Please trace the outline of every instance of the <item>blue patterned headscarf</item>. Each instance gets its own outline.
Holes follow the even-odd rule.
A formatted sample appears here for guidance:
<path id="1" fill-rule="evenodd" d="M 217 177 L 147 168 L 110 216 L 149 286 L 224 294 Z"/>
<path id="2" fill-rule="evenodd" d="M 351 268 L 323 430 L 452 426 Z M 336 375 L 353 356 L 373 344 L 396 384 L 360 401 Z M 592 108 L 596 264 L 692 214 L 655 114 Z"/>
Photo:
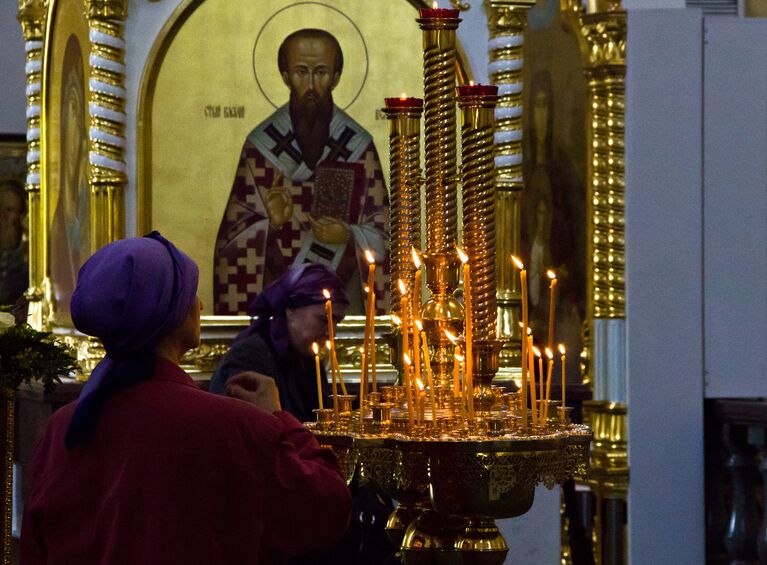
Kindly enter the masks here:
<path id="1" fill-rule="evenodd" d="M 70 310 L 75 327 L 82 333 L 100 338 L 107 353 L 93 371 L 81 393 L 65 438 L 66 447 L 70 449 L 82 441 L 94 428 L 104 401 L 111 392 L 133 385 L 150 377 L 154 368 L 155 356 L 154 349 L 160 339 L 168 335 L 184 321 L 196 298 L 198 279 L 198 268 L 195 262 L 157 232 L 153 232 L 144 237 L 121 240 L 106 245 L 89 258 L 79 271 L 77 285 L 72 297 Z"/>

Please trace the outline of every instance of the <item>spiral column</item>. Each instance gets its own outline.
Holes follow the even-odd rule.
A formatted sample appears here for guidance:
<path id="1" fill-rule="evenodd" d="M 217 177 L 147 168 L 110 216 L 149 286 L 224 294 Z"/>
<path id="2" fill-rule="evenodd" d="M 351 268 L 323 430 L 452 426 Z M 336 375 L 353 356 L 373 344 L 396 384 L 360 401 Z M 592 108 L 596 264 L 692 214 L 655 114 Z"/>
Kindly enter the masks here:
<path id="1" fill-rule="evenodd" d="M 422 9 L 418 22 L 423 32 L 424 64 L 424 118 L 426 229 L 426 283 L 432 295 L 422 309 L 423 324 L 434 352 L 431 358 L 434 376 L 439 385 L 449 387 L 453 362 L 453 347 L 443 331 L 448 330 L 457 335 L 463 330 L 463 309 L 453 296 L 453 291 L 457 288 L 459 259 L 454 248 L 457 234 L 456 121 L 455 94 L 456 72 L 456 30 L 460 21 L 457 10 Z"/>
<path id="2" fill-rule="evenodd" d="M 490 386 L 498 368 L 498 355 L 501 343 L 497 338 L 496 265 L 496 197 L 494 155 L 494 110 L 497 100 L 497 87 L 477 85 L 458 87 L 458 104 L 461 112 L 462 169 L 461 176 L 463 195 L 463 245 L 469 260 L 471 279 L 470 289 L 471 303 L 473 378 L 475 384 L 473 401 L 482 409 L 491 409 L 494 400 Z"/>
<path id="3" fill-rule="evenodd" d="M 626 13 L 617 9 L 610 11 L 581 15 L 580 22 L 588 58 L 586 72 L 589 101 L 589 171 L 587 200 L 589 216 L 588 251 L 588 322 L 593 350 L 589 352 L 591 373 L 584 380 L 594 382 L 594 399 L 626 402 L 625 363 L 626 348 L 625 319 L 624 139 Z"/>
<path id="4" fill-rule="evenodd" d="M 420 120 L 423 109 L 423 100 L 415 98 L 387 98 L 383 111 L 389 121 L 390 167 L 390 207 L 391 229 L 390 252 L 390 279 L 394 285 L 399 278 L 405 281 L 408 287 L 412 289 L 414 266 L 410 247 L 420 248 L 421 242 L 420 214 Z M 399 292 L 393 291 L 391 295 L 391 312 L 402 317 Z"/>
<path id="5" fill-rule="evenodd" d="M 127 178 L 124 156 L 126 144 L 125 137 L 125 42 L 123 38 L 124 21 L 128 13 L 125 0 L 87 0 L 86 13 L 89 24 L 90 52 L 89 64 L 90 168 L 89 182 L 91 190 L 92 246 L 94 250 L 122 236 L 124 230 L 123 213 L 123 193 Z"/>
<path id="6" fill-rule="evenodd" d="M 43 40 L 47 10 L 47 3 L 42 0 L 22 0 L 19 4 L 17 18 L 21 26 L 25 43 L 26 105 L 27 133 L 27 173 L 25 187 L 28 198 L 28 216 L 30 239 L 29 252 L 29 286 L 25 296 L 29 300 L 28 321 L 35 329 L 42 329 L 44 322 L 44 282 L 45 276 L 43 259 L 45 238 L 43 231 L 47 229 L 42 217 L 40 160 L 41 156 L 41 132 Z"/>
<path id="7" fill-rule="evenodd" d="M 484 0 L 490 33 L 489 52 L 489 73 L 491 82 L 499 86 L 499 95 L 495 113 L 495 159 L 497 195 L 496 220 L 497 239 L 496 243 L 497 263 L 498 335 L 506 340 L 500 359 L 500 366 L 505 369 L 521 368 L 521 336 L 519 325 L 521 318 L 521 291 L 519 278 L 510 262 L 510 255 L 520 256 L 521 192 L 523 188 L 522 117 L 523 110 L 522 89 L 524 33 L 527 23 L 527 11 L 535 4 L 534 0 Z"/>

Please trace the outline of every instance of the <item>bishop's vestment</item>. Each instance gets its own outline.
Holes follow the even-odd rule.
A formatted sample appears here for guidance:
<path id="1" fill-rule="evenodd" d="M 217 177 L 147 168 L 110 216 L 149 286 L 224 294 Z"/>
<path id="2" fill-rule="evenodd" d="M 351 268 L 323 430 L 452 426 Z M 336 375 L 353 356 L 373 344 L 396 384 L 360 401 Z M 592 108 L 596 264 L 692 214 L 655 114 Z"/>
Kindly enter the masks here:
<path id="1" fill-rule="evenodd" d="M 214 275 L 214 313 L 220 315 L 244 314 L 250 300 L 266 285 L 293 265 L 309 261 L 324 263 L 334 269 L 345 283 L 365 285 L 368 270 L 363 251 L 368 248 L 375 254 L 378 264 L 383 266 L 386 255 L 388 223 L 388 202 L 382 169 L 371 135 L 343 111 L 334 106 L 328 139 L 316 167 L 312 170 L 304 163 L 292 126 L 287 103 L 252 131 L 244 142 L 233 185 L 216 240 Z M 310 214 L 315 219 L 325 216 L 338 219 L 347 226 L 351 234 L 348 243 L 334 245 L 318 241 L 314 236 L 309 219 Z M 292 214 L 282 226 L 271 225 L 266 203 L 272 190 L 287 191 L 292 202 Z M 376 282 L 377 312 L 383 313 L 386 302 L 383 269 L 378 268 Z"/>

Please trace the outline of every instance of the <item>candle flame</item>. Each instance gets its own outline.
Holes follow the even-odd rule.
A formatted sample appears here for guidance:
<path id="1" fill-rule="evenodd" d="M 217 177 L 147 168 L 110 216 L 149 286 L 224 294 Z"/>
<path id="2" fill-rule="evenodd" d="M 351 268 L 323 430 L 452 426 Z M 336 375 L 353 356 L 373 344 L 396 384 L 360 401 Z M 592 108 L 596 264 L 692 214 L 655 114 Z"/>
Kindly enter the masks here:
<path id="1" fill-rule="evenodd" d="M 411 360 L 408 354 L 406 353 L 404 354 L 403 355 L 403 359 L 405 363 L 408 367 L 411 365 Z"/>
<path id="2" fill-rule="evenodd" d="M 532 335 L 532 330 L 528 325 L 527 330 L 527 334 L 528 336 Z"/>
<path id="3" fill-rule="evenodd" d="M 391 314 L 390 317 L 392 320 L 394 324 L 398 326 L 402 324 L 402 322 L 400 318 L 395 314 Z"/>
<path id="4" fill-rule="evenodd" d="M 323 289 L 322 292 L 326 299 L 329 300 L 331 299 L 331 295 L 328 289 Z"/>
<path id="5" fill-rule="evenodd" d="M 365 349 L 362 345 L 359 349 L 360 352 L 364 355 L 365 353 Z"/>
<path id="6" fill-rule="evenodd" d="M 331 344 L 330 340 L 326 340 L 325 345 L 328 350 L 331 350 Z"/>
<path id="7" fill-rule="evenodd" d="M 315 355 L 318 355 L 319 353 L 319 346 L 317 342 L 313 342 L 312 345 L 312 349 Z"/>
<path id="8" fill-rule="evenodd" d="M 518 259 L 515 255 L 511 255 L 511 258 L 513 262 L 518 269 L 522 270 L 524 269 L 524 265 L 519 258 Z"/>
<path id="9" fill-rule="evenodd" d="M 455 345 L 457 345 L 457 337 L 448 330 L 445 329 L 444 332 L 447 338 Z"/>
<path id="10" fill-rule="evenodd" d="M 425 388 L 423 383 L 420 378 L 417 378 L 415 379 L 418 389 L 421 391 L 425 390 L 423 389 Z"/>
<path id="11" fill-rule="evenodd" d="M 469 86 L 474 86 L 474 81 L 472 80 L 469 81 Z"/>
<path id="12" fill-rule="evenodd" d="M 405 100 L 407 97 L 406 93 L 404 92 L 402 92 L 400 98 L 401 100 Z"/>
<path id="13" fill-rule="evenodd" d="M 375 263 L 375 258 L 373 254 L 368 250 L 366 249 L 364 253 L 368 262 L 368 263 L 373 264 Z"/>
<path id="14" fill-rule="evenodd" d="M 370 291 L 370 287 L 368 285 L 364 285 L 364 289 L 365 293 L 369 293 Z"/>
<path id="15" fill-rule="evenodd" d="M 532 348 L 535 355 L 540 358 L 541 357 L 541 353 L 540 349 L 536 346 L 532 346 L 534 347 Z"/>
<path id="16" fill-rule="evenodd" d="M 438 2 L 435 0 L 432 3 L 432 7 L 433 9 L 437 9 L 438 7 Z"/>
<path id="17" fill-rule="evenodd" d="M 401 293 L 404 297 L 407 293 L 407 288 L 403 280 L 402 279 L 398 279 L 398 286 Z"/>
<path id="18" fill-rule="evenodd" d="M 553 270 L 547 270 L 547 274 L 548 278 L 552 280 L 556 280 L 557 279 L 556 275 Z"/>
<path id="19" fill-rule="evenodd" d="M 455 359 L 462 363 L 464 362 L 465 358 L 464 356 L 458 353 L 454 353 L 454 355 Z"/>
<path id="20" fill-rule="evenodd" d="M 461 248 L 456 246 L 456 249 L 460 259 L 463 264 L 465 264 L 468 262 L 469 258 L 464 252 Z"/>
<path id="21" fill-rule="evenodd" d="M 550 360 L 553 359 L 553 351 L 548 347 L 546 347 L 545 350 L 546 355 Z"/>
<path id="22" fill-rule="evenodd" d="M 419 320 L 415 320 L 415 322 L 414 322 L 417 327 L 419 331 L 419 332 L 423 331 L 423 326 L 421 321 Z"/>
<path id="23" fill-rule="evenodd" d="M 413 262 L 415 265 L 416 269 L 420 269 L 421 267 L 421 261 L 418 253 L 415 247 L 411 247 Z"/>
<path id="24" fill-rule="evenodd" d="M 562 354 L 560 355 L 565 355 L 565 347 L 563 344 L 559 344 L 558 346 L 559 352 Z"/>

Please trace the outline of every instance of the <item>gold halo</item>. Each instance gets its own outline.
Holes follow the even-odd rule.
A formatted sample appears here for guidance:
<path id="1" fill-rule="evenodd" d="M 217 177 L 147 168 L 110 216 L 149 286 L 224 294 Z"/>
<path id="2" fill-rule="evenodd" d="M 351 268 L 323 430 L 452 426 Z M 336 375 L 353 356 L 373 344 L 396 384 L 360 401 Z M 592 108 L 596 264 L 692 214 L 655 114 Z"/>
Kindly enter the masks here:
<path id="1" fill-rule="evenodd" d="M 253 49 L 253 70 L 255 79 L 259 89 L 270 104 L 277 109 L 287 101 L 288 92 L 278 70 L 278 49 L 284 38 L 295 31 L 306 28 L 316 28 L 325 30 L 335 36 L 339 43 L 344 57 L 344 63 L 342 75 L 338 85 L 333 92 L 334 103 L 344 109 L 352 105 L 361 92 L 367 79 L 369 62 L 366 44 L 360 30 L 350 17 L 337 8 L 318 2 L 307 1 L 296 3 L 278 10 L 267 19 L 257 35 Z"/>

